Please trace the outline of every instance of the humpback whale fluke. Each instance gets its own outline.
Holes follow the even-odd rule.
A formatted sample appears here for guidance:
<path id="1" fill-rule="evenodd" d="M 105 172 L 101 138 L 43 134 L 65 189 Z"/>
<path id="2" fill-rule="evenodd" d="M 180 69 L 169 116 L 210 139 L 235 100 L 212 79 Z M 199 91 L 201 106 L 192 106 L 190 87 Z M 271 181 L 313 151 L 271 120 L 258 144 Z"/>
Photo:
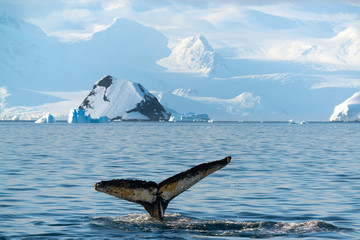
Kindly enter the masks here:
<path id="1" fill-rule="evenodd" d="M 231 157 L 229 156 L 224 159 L 198 165 L 186 171 L 177 174 L 171 177 L 166 179 L 158 184 L 152 181 L 133 180 L 125 179 L 117 179 L 95 183 L 95 190 L 132 202 L 137 203 L 142 205 L 152 218 L 163 221 L 164 213 L 170 201 L 177 196 L 191 187 L 202 179 L 214 172 L 226 166 L 231 161 Z"/>

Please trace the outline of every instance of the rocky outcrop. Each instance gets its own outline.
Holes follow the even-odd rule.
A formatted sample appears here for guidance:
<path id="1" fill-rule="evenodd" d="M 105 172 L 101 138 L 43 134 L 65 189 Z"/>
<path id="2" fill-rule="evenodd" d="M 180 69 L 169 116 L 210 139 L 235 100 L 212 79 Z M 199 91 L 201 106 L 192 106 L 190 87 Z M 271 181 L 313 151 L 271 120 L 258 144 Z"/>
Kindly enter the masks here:
<path id="1" fill-rule="evenodd" d="M 169 119 L 170 115 L 159 102 L 155 96 L 154 96 L 140 84 L 121 79 L 116 79 L 111 76 L 105 76 L 95 84 L 89 95 L 84 100 L 79 107 L 80 109 L 84 110 L 86 114 L 90 114 L 92 118 L 98 118 L 106 115 L 110 120 L 147 120 L 156 121 Z"/>

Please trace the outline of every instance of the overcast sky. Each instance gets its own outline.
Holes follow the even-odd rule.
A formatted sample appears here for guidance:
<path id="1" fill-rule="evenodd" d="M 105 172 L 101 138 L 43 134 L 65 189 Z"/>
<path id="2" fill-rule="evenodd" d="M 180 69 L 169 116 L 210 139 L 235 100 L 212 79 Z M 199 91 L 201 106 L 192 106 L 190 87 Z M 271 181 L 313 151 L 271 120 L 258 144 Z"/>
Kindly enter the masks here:
<path id="1" fill-rule="evenodd" d="M 89 39 L 93 33 L 107 28 L 118 18 L 127 18 L 156 29 L 173 41 L 193 35 L 201 34 L 205 36 L 213 47 L 222 51 L 225 57 L 246 58 L 277 60 L 290 60 L 318 62 L 328 64 L 342 65 L 353 70 L 360 70 L 360 1 L 354 0 L 303 0 L 299 1 L 251 0 L 225 0 L 221 1 L 209 0 L 156 1 L 142 0 L 53 0 L 0 0 L 0 7 L 11 15 L 15 15 L 39 26 L 49 35 L 58 37 L 62 41 L 76 41 Z"/>

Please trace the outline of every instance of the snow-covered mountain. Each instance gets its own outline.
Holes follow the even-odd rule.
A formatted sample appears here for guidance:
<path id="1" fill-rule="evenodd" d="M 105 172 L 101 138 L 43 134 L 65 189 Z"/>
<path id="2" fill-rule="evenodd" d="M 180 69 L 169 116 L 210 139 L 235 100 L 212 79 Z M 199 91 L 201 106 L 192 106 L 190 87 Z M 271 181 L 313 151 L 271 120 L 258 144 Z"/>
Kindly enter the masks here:
<path id="1" fill-rule="evenodd" d="M 277 41 L 270 44 L 260 45 L 255 45 L 250 48 L 247 46 L 239 51 L 243 58 L 252 59 L 257 59 L 261 58 L 276 61 L 285 61 L 310 62 L 328 70 L 326 71 L 351 70 L 359 71 L 360 53 L 360 29 L 358 26 L 354 25 L 339 32 L 331 38 L 325 38 L 313 40 L 309 39 L 305 41 L 300 40 L 296 41 L 291 40 Z"/>
<path id="2" fill-rule="evenodd" d="M 339 61 L 349 68 L 350 69 L 357 70 L 359 69 L 360 55 L 360 28 L 356 27 L 349 27 L 341 32 L 336 35 L 336 36 L 329 40 L 332 45 L 337 46 L 333 50 L 333 58 Z M 337 65 L 339 63 L 334 61 Z M 326 57 L 328 56 L 324 56 L 324 58 Z M 346 69 L 347 67 L 343 67 Z"/>
<path id="3" fill-rule="evenodd" d="M 181 113 L 193 112 L 200 113 L 207 113 L 211 119 L 218 120 L 327 120 L 335 105 L 354 93 L 354 88 L 360 86 L 359 71 L 333 71 L 308 63 L 285 61 L 273 61 L 244 59 L 233 59 L 238 54 L 228 54 L 235 49 L 213 49 L 203 36 L 189 37 L 174 45 L 168 45 L 168 39 L 158 31 L 128 19 L 118 19 L 108 28 L 93 35 L 91 39 L 75 43 L 60 43 L 56 38 L 47 36 L 41 29 L 34 25 L 4 14 L 0 15 L 0 119 L 35 120 L 49 112 L 58 120 L 66 120 L 70 109 L 77 108 L 92 88 L 94 81 L 107 74 L 140 83 L 156 95 L 163 106 Z M 333 48 L 339 59 L 347 59 L 346 65 L 351 65 L 350 56 L 354 57 L 352 62 L 358 62 L 359 31 L 354 28 L 350 28 L 333 37 L 322 41 L 317 47 L 301 53 L 308 58 L 313 54 L 327 58 L 328 51 L 322 51 L 321 44 L 330 45 L 336 43 L 338 47 Z M 221 58 L 217 52 L 227 57 Z M 226 74 L 218 74 L 225 69 Z"/>
<path id="4" fill-rule="evenodd" d="M 356 92 L 356 93 L 334 108 L 334 111 L 329 120 L 332 121 L 360 121 L 360 92 Z"/>
<path id="5" fill-rule="evenodd" d="M 250 92 L 243 92 L 232 98 L 225 98 L 205 96 L 200 96 L 195 89 L 180 89 L 182 88 L 167 92 L 154 91 L 153 93 L 164 107 L 174 110 L 179 113 L 187 113 L 187 111 L 199 113 L 206 113 L 211 119 L 215 118 L 217 120 L 242 120 L 246 119 L 259 120 L 269 117 L 283 120 L 288 118 L 284 112 L 270 104 L 267 99 L 256 95 Z"/>
<path id="6" fill-rule="evenodd" d="M 6 14 L 0 14 L 0 87 L 6 87 L 11 95 L 6 99 L 9 106 L 26 105 L 36 105 L 58 101 L 61 99 L 35 93 L 27 90 L 48 91 L 79 91 L 91 88 L 93 83 L 88 79 L 98 79 L 105 74 L 110 74 L 134 81 L 140 77 L 145 78 L 148 71 L 159 71 L 163 68 L 156 64 L 157 60 L 169 55 L 170 51 L 167 46 L 168 40 L 164 35 L 152 28 L 146 27 L 134 21 L 126 19 L 117 19 L 110 28 L 94 34 L 90 40 L 75 43 L 67 42 L 60 42 L 54 37 L 48 37 L 39 27 Z"/>
<path id="7" fill-rule="evenodd" d="M 180 41 L 180 43 L 170 47 L 172 51 L 170 55 L 166 58 L 160 59 L 157 63 L 162 66 L 168 69 L 169 72 L 179 72 L 198 73 L 204 75 L 204 76 L 215 75 L 225 71 L 226 69 L 225 65 L 221 57 L 210 45 L 205 37 L 201 35 L 191 36 Z"/>
<path id="8" fill-rule="evenodd" d="M 224 108 L 227 112 L 232 113 L 237 113 L 245 109 L 250 109 L 254 107 L 262 105 L 261 104 L 261 97 L 257 96 L 256 96 L 252 93 L 248 92 L 244 92 L 235 97 L 231 99 L 225 99 L 213 97 L 205 97 L 197 96 L 190 93 L 197 92 L 194 90 L 189 89 L 185 92 L 184 89 L 177 89 L 172 92 L 172 94 L 193 100 L 194 101 L 210 104 L 215 104 Z"/>
<path id="9" fill-rule="evenodd" d="M 0 17 L 0 86 L 6 87 L 10 95 L 7 99 L 7 102 L 12 105 L 19 104 L 40 104 L 44 101 L 53 101 L 56 99 L 41 95 L 34 98 L 34 94 L 23 89 L 44 90 L 44 80 L 50 76 L 54 79 L 62 72 L 66 76 L 67 63 L 71 62 L 71 58 L 67 57 L 65 53 L 61 48 L 61 44 L 54 38 L 48 37 L 41 29 L 34 25 L 12 17 L 4 13 Z M 60 85 L 55 82 L 47 85 Z M 63 59 L 69 59 L 69 61 L 62 62 Z M 61 91 L 60 87 L 57 91 Z"/>
<path id="10" fill-rule="evenodd" d="M 169 120 L 170 114 L 163 107 L 153 95 L 149 92 L 140 84 L 121 79 L 115 79 L 111 76 L 106 76 L 94 84 L 93 88 L 89 94 L 81 104 L 79 108 L 83 110 L 93 118 L 97 118 L 105 116 L 112 120 Z"/>
<path id="11" fill-rule="evenodd" d="M 94 68 L 99 68 L 99 64 L 103 70 L 111 72 L 117 71 L 113 75 L 120 73 L 124 78 L 129 79 L 124 74 L 139 72 L 159 70 L 162 69 L 155 62 L 171 53 L 167 46 L 168 40 L 164 35 L 152 28 L 147 27 L 129 19 L 119 18 L 106 30 L 96 33 L 89 41 L 81 42 L 72 45 L 72 51 L 81 56 L 83 61 L 84 61 Z"/>

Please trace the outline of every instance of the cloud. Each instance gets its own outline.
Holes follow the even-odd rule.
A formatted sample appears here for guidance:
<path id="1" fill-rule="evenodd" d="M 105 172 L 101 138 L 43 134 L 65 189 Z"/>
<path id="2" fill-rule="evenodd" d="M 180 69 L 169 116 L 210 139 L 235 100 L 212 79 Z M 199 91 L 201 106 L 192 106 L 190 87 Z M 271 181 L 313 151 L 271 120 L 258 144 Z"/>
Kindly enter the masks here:
<path id="1" fill-rule="evenodd" d="M 105 11 L 111 11 L 119 9 L 126 8 L 129 6 L 130 6 L 130 1 L 125 1 L 125 0 L 123 1 L 103 1 L 102 6 Z"/>
<path id="2" fill-rule="evenodd" d="M 244 17 L 245 12 L 244 9 L 240 9 L 237 7 L 233 5 L 225 5 L 215 9 L 211 9 L 208 14 L 206 14 L 200 18 L 204 19 L 209 22 L 213 25 L 216 26 L 220 26 L 225 25 L 228 23 L 239 23 L 239 21 L 244 20 L 245 16 Z"/>

